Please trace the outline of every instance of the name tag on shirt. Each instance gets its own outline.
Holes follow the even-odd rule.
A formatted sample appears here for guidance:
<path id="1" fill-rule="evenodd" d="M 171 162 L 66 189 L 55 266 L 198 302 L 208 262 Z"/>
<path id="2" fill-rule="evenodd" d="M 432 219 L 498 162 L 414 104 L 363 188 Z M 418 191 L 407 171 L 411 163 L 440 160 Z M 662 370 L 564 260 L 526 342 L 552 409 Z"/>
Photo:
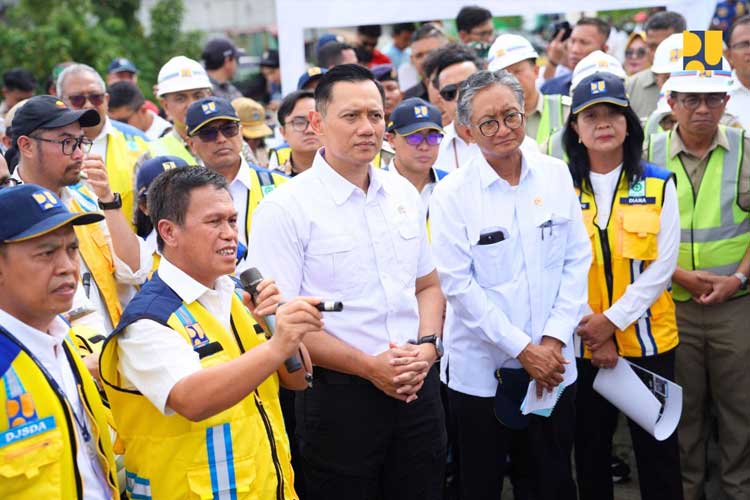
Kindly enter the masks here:
<path id="1" fill-rule="evenodd" d="M 31 421 L 22 425 L 14 427 L 0 434 L 0 448 L 22 440 L 30 438 L 56 428 L 56 424 L 54 416 L 49 416 L 44 418 Z"/>
<path id="2" fill-rule="evenodd" d="M 637 205 L 656 204 L 656 197 L 647 197 L 645 186 L 646 186 L 645 181 L 641 179 L 631 184 L 627 197 L 621 197 L 619 203 L 629 205 Z"/>

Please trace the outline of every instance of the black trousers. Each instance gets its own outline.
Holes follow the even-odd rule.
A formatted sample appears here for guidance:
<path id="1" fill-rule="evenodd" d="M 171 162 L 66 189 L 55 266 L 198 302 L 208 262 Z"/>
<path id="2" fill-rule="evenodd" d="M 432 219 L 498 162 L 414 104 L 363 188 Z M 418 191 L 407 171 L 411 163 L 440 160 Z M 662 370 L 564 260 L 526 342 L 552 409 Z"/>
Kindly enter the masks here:
<path id="1" fill-rule="evenodd" d="M 314 388 L 297 393 L 295 405 L 297 419 L 296 430 L 305 480 L 306 494 L 305 500 L 440 500 L 442 496 L 446 458 L 446 441 L 445 418 L 439 390 L 439 376 L 435 366 L 429 373 L 416 401 L 407 404 L 386 395 L 364 379 L 316 367 Z"/>
<path id="2" fill-rule="evenodd" d="M 613 487 L 610 466 L 610 458 L 612 454 L 612 440 L 619 411 L 593 389 L 593 381 L 598 371 L 588 359 L 577 359 L 578 381 L 575 456 L 580 500 L 613 500 Z M 666 440 L 660 442 L 628 418 L 631 437 L 635 454 L 642 500 L 683 500 L 677 431 Z M 641 358 L 626 358 L 635 364 L 674 381 L 675 350 L 663 354 Z"/>
<path id="3" fill-rule="evenodd" d="M 494 416 L 494 398 L 476 397 L 449 389 L 450 408 L 458 425 L 458 445 L 461 455 L 460 466 L 460 499 L 465 500 L 500 500 L 504 476 L 509 473 L 506 458 L 510 452 L 513 458 L 513 468 L 518 470 L 514 484 L 514 490 L 524 492 L 523 497 L 535 500 L 576 500 L 576 487 L 572 475 L 571 455 L 574 437 L 576 387 L 575 383 L 564 390 L 550 418 L 530 415 L 528 428 L 521 431 L 513 431 L 502 425 Z"/>

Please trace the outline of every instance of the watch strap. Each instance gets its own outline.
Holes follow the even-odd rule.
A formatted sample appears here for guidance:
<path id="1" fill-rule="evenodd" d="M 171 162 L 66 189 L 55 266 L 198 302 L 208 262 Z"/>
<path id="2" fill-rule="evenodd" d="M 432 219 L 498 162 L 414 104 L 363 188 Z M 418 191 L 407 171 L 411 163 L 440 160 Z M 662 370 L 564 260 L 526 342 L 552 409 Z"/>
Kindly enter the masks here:
<path id="1" fill-rule="evenodd" d="M 103 202 L 100 200 L 98 200 L 98 205 L 100 209 L 105 210 L 109 210 L 120 209 L 122 206 L 122 201 L 120 193 L 114 193 L 112 202 Z"/>

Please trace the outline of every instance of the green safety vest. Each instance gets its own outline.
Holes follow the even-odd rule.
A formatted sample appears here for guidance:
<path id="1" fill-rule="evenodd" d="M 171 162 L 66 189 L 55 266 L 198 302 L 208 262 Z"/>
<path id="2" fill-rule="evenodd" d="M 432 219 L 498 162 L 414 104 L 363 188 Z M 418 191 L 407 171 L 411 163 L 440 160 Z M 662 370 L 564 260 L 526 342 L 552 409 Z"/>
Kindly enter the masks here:
<path id="1" fill-rule="evenodd" d="M 549 138 L 552 133 L 563 128 L 564 124 L 564 116 L 562 95 L 543 95 L 543 107 L 540 121 L 536 136 L 536 142 L 541 145 Z"/>
<path id="2" fill-rule="evenodd" d="M 154 141 L 148 142 L 148 149 L 152 157 L 163 156 L 176 156 L 181 158 L 186 161 L 189 165 L 194 165 L 196 160 L 189 150 L 185 146 L 172 132 Z"/>
<path id="3" fill-rule="evenodd" d="M 568 161 L 568 157 L 564 149 L 562 141 L 564 129 L 560 129 L 551 134 L 547 142 L 547 151 L 546 153 L 550 156 L 560 159 L 567 163 Z"/>
<path id="4" fill-rule="evenodd" d="M 729 276 L 736 271 L 750 244 L 750 224 L 749 213 L 740 207 L 737 200 L 739 173 L 743 154 L 744 130 L 730 127 L 719 126 L 728 138 L 729 150 L 717 146 L 711 153 L 698 192 L 694 193 L 691 181 L 678 155 L 671 159 L 670 149 L 672 131 L 655 134 L 649 144 L 649 161 L 666 167 L 675 174 L 681 224 L 681 232 L 678 265 L 685 270 L 703 270 L 720 275 Z M 673 296 L 676 301 L 689 301 L 692 295 L 678 284 L 673 284 Z M 739 291 L 736 296 L 747 294 L 747 291 Z"/>

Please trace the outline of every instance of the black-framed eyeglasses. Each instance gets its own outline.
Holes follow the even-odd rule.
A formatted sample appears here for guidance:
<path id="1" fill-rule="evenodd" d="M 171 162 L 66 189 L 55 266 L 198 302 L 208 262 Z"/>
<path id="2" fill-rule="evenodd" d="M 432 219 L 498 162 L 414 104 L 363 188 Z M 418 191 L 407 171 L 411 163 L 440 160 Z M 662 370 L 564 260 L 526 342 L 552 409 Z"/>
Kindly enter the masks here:
<path id="1" fill-rule="evenodd" d="M 310 123 L 308 119 L 304 117 L 296 117 L 291 120 L 287 121 L 286 124 L 291 126 L 294 131 L 299 132 L 303 132 L 306 130 Z"/>
<path id="2" fill-rule="evenodd" d="M 442 99 L 449 102 L 454 100 L 457 96 L 460 84 L 461 83 L 455 84 L 449 84 L 440 89 L 439 93 Z"/>
<path id="3" fill-rule="evenodd" d="M 60 140 L 49 139 L 37 136 L 29 136 L 31 139 L 61 145 L 62 153 L 67 156 L 71 156 L 74 152 L 76 148 L 80 148 L 83 153 L 85 154 L 89 153 L 93 145 L 93 141 L 84 136 L 81 136 L 77 138 L 70 137 Z"/>
<path id="4" fill-rule="evenodd" d="M 506 113 L 501 122 L 509 129 L 513 130 L 517 129 L 523 125 L 525 116 L 524 113 L 517 111 Z M 494 136 L 500 130 L 500 120 L 493 118 L 480 122 L 477 126 L 483 136 L 488 137 Z"/>
<path id="5" fill-rule="evenodd" d="M 695 110 L 700 106 L 701 102 L 705 102 L 706 106 L 710 109 L 716 109 L 722 106 L 726 100 L 726 94 L 720 93 L 710 93 L 706 94 L 690 94 L 684 97 L 678 98 L 678 102 L 684 107 L 689 110 Z"/>
<path id="6" fill-rule="evenodd" d="M 87 100 L 95 107 L 97 107 L 103 104 L 105 95 L 104 93 L 90 93 L 88 94 L 80 94 L 67 96 L 67 99 L 73 108 L 82 108 L 85 104 Z"/>
<path id="7" fill-rule="evenodd" d="M 0 189 L 5 188 L 15 187 L 21 183 L 18 179 L 11 177 L 8 175 L 1 178 L 0 179 Z"/>
<path id="8" fill-rule="evenodd" d="M 216 142 L 218 135 L 220 133 L 226 138 L 231 138 L 237 136 L 240 130 L 240 125 L 236 122 L 231 122 L 218 127 L 205 128 L 198 131 L 196 135 L 204 142 Z"/>
<path id="9" fill-rule="evenodd" d="M 635 58 L 639 59 L 644 57 L 649 53 L 648 49 L 644 48 L 639 48 L 637 49 L 626 49 L 625 53 L 625 57 L 628 58 Z"/>
<path id="10" fill-rule="evenodd" d="M 426 134 L 414 133 L 404 136 L 405 141 L 410 145 L 416 147 L 420 146 L 424 141 L 430 146 L 434 146 L 439 145 L 442 141 L 444 135 L 438 132 L 431 132 Z"/>

